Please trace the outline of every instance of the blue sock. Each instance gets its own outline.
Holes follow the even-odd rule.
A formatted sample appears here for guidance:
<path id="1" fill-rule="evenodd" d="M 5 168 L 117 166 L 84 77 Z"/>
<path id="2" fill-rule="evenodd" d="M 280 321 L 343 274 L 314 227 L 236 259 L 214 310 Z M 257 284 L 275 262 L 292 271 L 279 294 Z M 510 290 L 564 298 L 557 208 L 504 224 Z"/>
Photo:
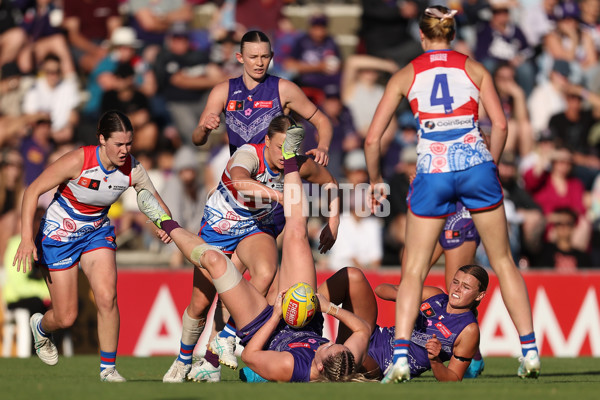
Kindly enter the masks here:
<path id="1" fill-rule="evenodd" d="M 538 352 L 538 349 L 536 344 L 535 333 L 533 332 L 527 335 L 521 336 L 520 335 L 520 340 L 522 349 L 522 353 L 524 357 L 528 351 L 533 350 L 537 352 Z"/>
<path id="2" fill-rule="evenodd" d="M 410 340 L 399 339 L 395 339 L 394 342 L 394 346 L 393 361 L 394 365 L 401 357 L 407 357 L 410 343 Z"/>
<path id="3" fill-rule="evenodd" d="M 36 328 L 39 334 L 45 337 L 48 337 L 49 335 L 43 329 L 41 325 L 41 320 L 42 322 L 41 318 L 36 327 Z"/>
<path id="4" fill-rule="evenodd" d="M 235 322 L 230 316 L 224 328 L 218 335 L 219 337 L 226 338 L 232 336 L 236 336 L 236 331 L 237 333 Z"/>
<path id="5" fill-rule="evenodd" d="M 180 351 L 177 360 L 182 362 L 186 365 L 190 365 L 192 362 L 193 351 L 195 347 L 195 344 L 191 345 L 187 345 L 182 342 L 180 342 Z"/>
<path id="6" fill-rule="evenodd" d="M 114 368 L 116 363 L 116 351 L 112 352 L 106 352 L 102 351 L 100 352 L 101 362 L 100 367 L 100 371 L 102 371 L 108 368 Z"/>

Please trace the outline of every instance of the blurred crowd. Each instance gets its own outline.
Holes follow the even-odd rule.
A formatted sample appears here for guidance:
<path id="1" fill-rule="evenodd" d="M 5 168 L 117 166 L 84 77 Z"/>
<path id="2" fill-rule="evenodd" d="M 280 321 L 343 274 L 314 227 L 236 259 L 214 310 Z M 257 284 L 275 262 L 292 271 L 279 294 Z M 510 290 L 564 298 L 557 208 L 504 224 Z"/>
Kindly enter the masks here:
<path id="1" fill-rule="evenodd" d="M 22 191 L 50 163 L 77 146 L 97 143 L 96 124 L 101 113 L 114 108 L 128 114 L 135 128 L 132 154 L 144 164 L 159 192 L 178 221 L 185 221 L 185 228 L 197 233 L 207 195 L 217 184 L 229 154 L 225 131 L 211 135 L 208 145 L 196 148 L 190 139 L 212 86 L 242 73 L 235 56 L 242 34 L 253 28 L 270 36 L 275 56 L 269 72 L 296 82 L 330 119 L 334 128 L 329 168 L 339 182 L 368 183 L 362 143 L 388 78 L 421 52 L 417 20 L 428 4 L 443 4 L 459 11 L 456 17 L 459 26 L 454 48 L 475 58 L 491 72 L 509 123 L 508 141 L 498 172 L 503 187 L 514 258 L 521 268 L 547 267 L 563 271 L 600 266 L 600 67 L 600 0 L 485 0 L 411 1 L 177 0 L 0 0 L 0 260 L 18 235 Z M 366 268 L 400 265 L 407 208 L 405 199 L 416 162 L 417 125 L 405 101 L 384 135 L 384 177 L 390 185 L 390 217 L 364 216 L 365 199 L 354 195 L 341 219 L 338 241 L 328 256 L 317 256 L 319 269 L 334 269 L 350 265 Z M 166 263 L 175 268 L 185 264 L 180 252 L 153 239 L 130 191 L 109 212 L 117 229 L 119 248 L 166 254 Z M 331 25 L 335 16 L 319 13 L 325 3 L 361 5 L 357 46 L 346 52 Z M 285 11 L 285 6 L 304 7 L 310 11 L 302 28 Z M 207 23 L 198 24 L 197 9 L 213 2 L 215 11 Z M 315 148 L 315 132 L 307 131 L 306 149 Z M 479 112 L 482 131 L 490 131 L 484 111 Z M 308 232 L 319 232 L 321 221 L 314 217 Z M 48 195 L 39 206 L 45 208 L 53 198 Z M 479 251 L 478 262 L 485 264 L 485 252 Z"/>

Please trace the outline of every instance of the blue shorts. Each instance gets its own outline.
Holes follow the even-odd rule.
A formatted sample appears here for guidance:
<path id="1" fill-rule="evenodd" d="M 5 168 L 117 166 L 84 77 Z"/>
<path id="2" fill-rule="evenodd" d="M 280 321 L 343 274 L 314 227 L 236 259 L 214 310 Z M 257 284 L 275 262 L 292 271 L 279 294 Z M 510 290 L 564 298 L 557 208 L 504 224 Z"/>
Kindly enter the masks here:
<path id="1" fill-rule="evenodd" d="M 421 217 L 446 217 L 456 212 L 456 202 L 461 201 L 467 210 L 474 212 L 497 208 L 503 201 L 503 191 L 497 173 L 497 166 L 492 162 L 486 162 L 465 170 L 445 173 L 418 174 L 411 184 L 407 198 L 408 205 L 412 213 Z"/>
<path id="2" fill-rule="evenodd" d="M 113 226 L 107 226 L 101 227 L 78 238 L 67 242 L 62 242 L 43 235 L 43 227 L 44 223 L 43 220 L 35 241 L 37 249 L 38 259 L 38 264 L 52 271 L 65 270 L 77 265 L 83 253 L 93 251 L 102 248 L 116 250 L 115 233 Z"/>
<path id="3" fill-rule="evenodd" d="M 235 250 L 240 242 L 247 237 L 257 234 L 263 233 L 272 236 L 275 240 L 282 231 L 285 224 L 285 219 L 282 206 L 275 208 L 272 223 L 261 223 L 260 220 L 250 220 L 254 225 L 246 229 L 245 228 L 242 234 L 233 234 L 230 232 L 224 233 L 215 231 L 207 222 L 205 218 L 202 219 L 199 235 L 205 242 L 218 248 L 226 254 L 232 254 Z"/>

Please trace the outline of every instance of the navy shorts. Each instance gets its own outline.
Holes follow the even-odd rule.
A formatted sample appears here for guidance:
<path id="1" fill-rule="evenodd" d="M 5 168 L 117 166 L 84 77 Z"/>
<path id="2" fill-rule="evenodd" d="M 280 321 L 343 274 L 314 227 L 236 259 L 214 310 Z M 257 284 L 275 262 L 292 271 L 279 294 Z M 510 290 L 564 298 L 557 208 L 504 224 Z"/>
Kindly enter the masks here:
<path id="1" fill-rule="evenodd" d="M 452 172 L 440 173 L 418 174 L 411 184 L 407 198 L 408 205 L 412 213 L 420 217 L 430 217 L 435 218 L 446 217 L 456 212 L 456 203 L 459 201 L 463 203 L 466 209 L 472 212 L 486 210 L 495 208 L 503 202 L 503 191 L 497 173 L 497 166 L 492 162 L 486 162 L 465 170 Z"/>

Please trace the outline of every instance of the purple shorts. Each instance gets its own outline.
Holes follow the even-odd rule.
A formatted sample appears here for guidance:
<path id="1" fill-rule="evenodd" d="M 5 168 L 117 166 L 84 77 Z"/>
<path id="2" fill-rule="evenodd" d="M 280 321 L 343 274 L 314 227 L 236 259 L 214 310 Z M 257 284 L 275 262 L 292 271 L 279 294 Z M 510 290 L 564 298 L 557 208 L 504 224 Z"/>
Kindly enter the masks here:
<path id="1" fill-rule="evenodd" d="M 480 242 L 480 237 L 469 212 L 462 203 L 457 202 L 456 206 L 457 212 L 447 217 L 446 223 L 439 239 L 439 242 L 443 249 L 448 250 L 456 248 L 463 244 L 466 241 L 475 241 L 477 247 Z"/>

